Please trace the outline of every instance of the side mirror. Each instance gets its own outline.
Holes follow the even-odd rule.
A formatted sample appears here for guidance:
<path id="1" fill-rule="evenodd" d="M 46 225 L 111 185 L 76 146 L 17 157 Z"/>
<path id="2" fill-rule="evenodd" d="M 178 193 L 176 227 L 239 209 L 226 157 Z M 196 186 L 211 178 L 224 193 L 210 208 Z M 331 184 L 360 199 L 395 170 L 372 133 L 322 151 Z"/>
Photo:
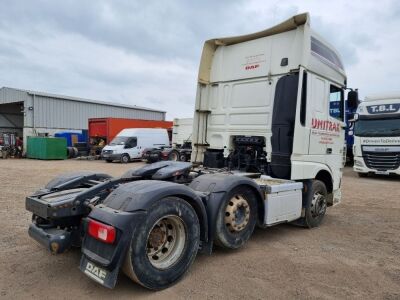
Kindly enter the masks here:
<path id="1" fill-rule="evenodd" d="M 357 90 L 352 90 L 348 92 L 347 100 L 349 108 L 352 109 L 353 109 L 357 108 L 359 103 L 358 92 Z"/>

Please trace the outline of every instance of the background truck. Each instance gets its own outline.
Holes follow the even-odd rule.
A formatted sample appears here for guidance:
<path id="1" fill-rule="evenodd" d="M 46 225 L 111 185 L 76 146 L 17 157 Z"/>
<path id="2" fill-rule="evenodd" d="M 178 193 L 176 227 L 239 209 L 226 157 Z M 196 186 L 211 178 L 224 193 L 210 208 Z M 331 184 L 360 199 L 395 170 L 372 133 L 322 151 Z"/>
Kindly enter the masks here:
<path id="1" fill-rule="evenodd" d="M 366 97 L 364 101 L 360 103 L 355 117 L 354 134 L 354 170 L 361 177 L 369 176 L 367 174 L 384 174 L 382 175 L 396 174 L 400 175 L 400 93 L 395 93 L 391 94 L 383 94 Z"/>
<path id="2" fill-rule="evenodd" d="M 193 118 L 183 118 L 179 119 L 175 118 L 173 122 L 172 139 L 172 147 L 167 147 L 151 149 L 146 150 L 143 157 L 146 161 L 151 163 L 156 162 L 161 160 L 184 161 L 190 161 L 192 148 L 191 143 L 192 132 L 193 126 Z"/>
<path id="3" fill-rule="evenodd" d="M 113 118 L 92 118 L 88 120 L 88 131 L 91 148 L 93 149 L 92 153 L 95 152 L 98 154 L 100 154 L 102 148 L 107 144 L 109 144 L 120 131 L 126 128 L 158 128 L 167 129 L 170 140 L 171 138 L 173 121 L 163 121 L 149 120 L 135 119 Z"/>
<path id="4" fill-rule="evenodd" d="M 352 165 L 354 156 L 353 155 L 354 133 L 354 116 L 359 102 L 355 103 L 347 104 L 348 101 L 346 99 L 345 104 L 346 107 L 345 112 L 346 127 L 345 129 L 346 151 L 346 162 Z M 340 105 L 341 105 L 340 101 L 330 101 L 330 112 L 331 116 L 336 116 L 337 118 L 340 114 Z"/>
<path id="5" fill-rule="evenodd" d="M 200 65 L 193 128 L 193 145 L 192 162 L 162 161 L 129 171 L 121 177 L 112 179 L 103 174 L 77 174 L 57 178 L 44 189 L 27 198 L 26 207 L 35 215 L 29 231 L 32 236 L 52 251 L 66 249 L 83 237 L 80 268 L 88 277 L 109 288 L 115 287 L 120 269 L 133 280 L 147 288 L 157 290 L 173 285 L 187 272 L 198 252 L 210 254 L 214 245 L 228 249 L 238 249 L 248 241 L 256 226 L 264 228 L 278 224 L 290 222 L 310 228 L 320 225 L 325 215 L 327 207 L 339 203 L 341 171 L 344 161 L 344 93 L 346 78 L 341 60 L 335 49 L 310 29 L 309 14 L 299 14 L 270 29 L 244 36 L 213 39 L 205 42 Z M 343 103 L 338 118 L 329 115 L 329 102 L 339 100 Z M 357 98 L 357 92 L 348 93 L 348 98 Z M 66 235 L 71 238 L 66 242 Z"/>
<path id="6" fill-rule="evenodd" d="M 193 118 L 175 118 L 173 121 L 172 142 L 172 146 L 175 148 L 179 148 L 183 146 L 185 144 L 191 144 L 192 133 L 193 125 Z"/>

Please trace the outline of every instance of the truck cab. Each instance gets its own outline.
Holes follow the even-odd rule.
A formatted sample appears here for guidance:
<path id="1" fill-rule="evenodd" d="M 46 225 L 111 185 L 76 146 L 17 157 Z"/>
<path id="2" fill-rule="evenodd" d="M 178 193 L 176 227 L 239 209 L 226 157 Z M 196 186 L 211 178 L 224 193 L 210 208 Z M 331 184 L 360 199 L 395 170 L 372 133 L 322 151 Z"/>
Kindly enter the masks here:
<path id="1" fill-rule="evenodd" d="M 302 14 L 265 31 L 243 36 L 211 39 L 205 42 L 199 70 L 197 98 L 194 117 L 192 162 L 210 168 L 226 168 L 250 172 L 257 172 L 277 178 L 297 180 L 317 179 L 323 181 L 329 193 L 329 206 L 340 202 L 340 185 L 345 156 L 345 133 L 344 104 L 346 77 L 342 61 L 338 52 L 325 40 L 310 28 L 308 14 Z M 331 102 L 337 103 L 335 112 L 330 111 Z"/>
<path id="2" fill-rule="evenodd" d="M 395 93 L 391 94 L 383 94 L 366 97 L 364 101 L 359 105 L 355 119 L 354 132 L 354 144 L 353 148 L 354 156 L 354 171 L 358 173 L 360 177 L 364 177 L 370 174 L 377 174 L 386 175 L 395 174 L 400 175 L 400 93 Z"/>

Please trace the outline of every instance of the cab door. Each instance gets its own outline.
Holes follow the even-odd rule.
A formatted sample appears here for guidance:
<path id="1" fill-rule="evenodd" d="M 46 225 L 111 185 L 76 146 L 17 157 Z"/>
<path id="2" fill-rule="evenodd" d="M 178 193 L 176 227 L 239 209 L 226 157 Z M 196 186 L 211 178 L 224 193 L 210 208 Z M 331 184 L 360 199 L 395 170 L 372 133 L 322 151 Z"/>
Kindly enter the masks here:
<path id="1" fill-rule="evenodd" d="M 138 141 L 137 137 L 130 137 L 125 144 L 125 152 L 127 152 L 129 154 L 130 158 L 134 159 L 139 157 Z"/>
<path id="2" fill-rule="evenodd" d="M 335 112 L 331 110 L 327 110 L 328 118 L 328 124 L 326 132 L 326 162 L 328 166 L 332 171 L 334 177 L 334 189 L 338 188 L 341 176 L 341 169 L 343 168 L 345 161 L 345 130 L 346 126 L 345 119 L 345 113 L 344 92 L 342 88 L 333 83 L 329 83 L 329 102 L 341 103 L 337 106 L 339 111 Z"/>
<path id="3" fill-rule="evenodd" d="M 308 98 L 307 113 L 306 124 L 310 125 L 309 147 L 308 154 L 313 156 L 313 161 L 324 162 L 327 149 L 325 128 L 326 126 L 328 106 L 328 84 L 327 80 L 315 74 L 309 74 L 310 80 L 310 85 L 309 87 L 311 92 Z"/>

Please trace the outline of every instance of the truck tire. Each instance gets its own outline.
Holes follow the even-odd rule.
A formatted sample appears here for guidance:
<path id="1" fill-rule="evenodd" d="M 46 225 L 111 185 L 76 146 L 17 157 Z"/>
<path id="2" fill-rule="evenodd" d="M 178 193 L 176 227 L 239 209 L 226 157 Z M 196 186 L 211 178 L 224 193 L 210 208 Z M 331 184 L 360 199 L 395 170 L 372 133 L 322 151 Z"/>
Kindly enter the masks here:
<path id="1" fill-rule="evenodd" d="M 78 149 L 74 147 L 67 147 L 67 157 L 69 158 L 73 158 L 77 157 L 78 151 Z"/>
<path id="2" fill-rule="evenodd" d="M 161 156 L 161 152 L 157 152 L 157 156 L 155 157 L 150 157 L 147 159 L 147 163 L 154 163 L 162 160 Z"/>
<path id="3" fill-rule="evenodd" d="M 252 190 L 244 186 L 237 186 L 225 195 L 223 202 L 219 209 L 216 223 L 215 244 L 223 248 L 232 249 L 237 249 L 244 245 L 250 237 L 254 230 L 257 220 L 257 200 Z"/>
<path id="4" fill-rule="evenodd" d="M 358 173 L 360 172 L 357 173 L 360 178 L 364 178 L 368 177 L 368 173 Z"/>
<path id="5" fill-rule="evenodd" d="M 324 183 L 318 180 L 313 180 L 311 186 L 311 191 L 308 193 L 307 206 L 305 210 L 305 215 L 304 219 L 306 227 L 311 228 L 316 227 L 320 225 L 325 215 L 327 207 L 327 191 L 326 187 Z"/>
<path id="6" fill-rule="evenodd" d="M 187 156 L 184 154 L 180 154 L 179 159 L 181 161 L 186 162 L 187 160 Z"/>
<path id="7" fill-rule="evenodd" d="M 123 154 L 120 159 L 121 163 L 128 163 L 130 160 L 130 156 L 127 154 Z"/>
<path id="8" fill-rule="evenodd" d="M 178 151 L 174 150 L 173 150 L 169 153 L 168 158 L 168 160 L 174 161 L 178 161 L 180 160 L 180 156 Z"/>
<path id="9" fill-rule="evenodd" d="M 192 206 L 182 199 L 175 197 L 166 197 L 152 206 L 146 218 L 146 222 L 142 222 L 135 230 L 132 237 L 129 249 L 127 253 L 123 267 L 124 273 L 129 276 L 132 280 L 149 289 L 158 290 L 166 288 L 176 283 L 187 271 L 195 259 L 199 247 L 200 231 L 200 227 L 198 218 Z"/>

